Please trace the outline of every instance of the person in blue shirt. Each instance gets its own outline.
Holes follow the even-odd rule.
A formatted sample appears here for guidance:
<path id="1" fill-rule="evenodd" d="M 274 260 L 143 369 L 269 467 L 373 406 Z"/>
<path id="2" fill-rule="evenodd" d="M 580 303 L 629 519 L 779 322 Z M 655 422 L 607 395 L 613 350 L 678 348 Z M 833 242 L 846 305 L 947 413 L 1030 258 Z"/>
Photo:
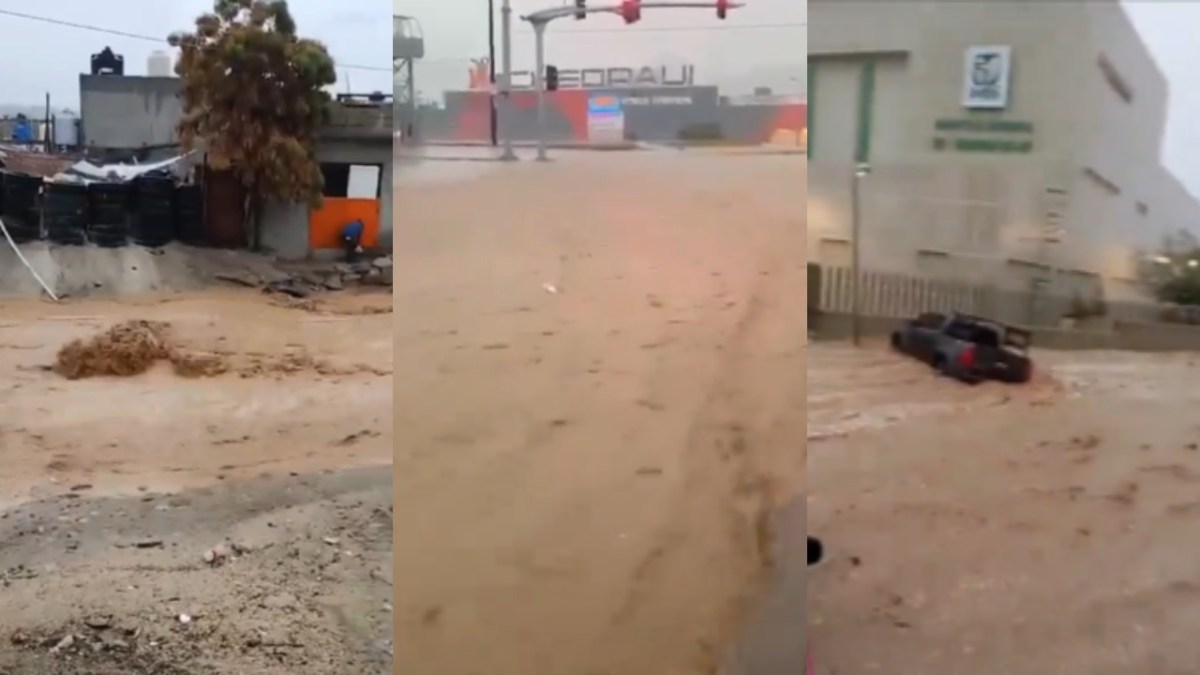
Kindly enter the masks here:
<path id="1" fill-rule="evenodd" d="M 346 262 L 354 262 L 363 251 L 361 244 L 365 226 L 361 220 L 357 219 L 344 225 L 341 231 L 341 238 L 344 250 L 346 251 Z"/>

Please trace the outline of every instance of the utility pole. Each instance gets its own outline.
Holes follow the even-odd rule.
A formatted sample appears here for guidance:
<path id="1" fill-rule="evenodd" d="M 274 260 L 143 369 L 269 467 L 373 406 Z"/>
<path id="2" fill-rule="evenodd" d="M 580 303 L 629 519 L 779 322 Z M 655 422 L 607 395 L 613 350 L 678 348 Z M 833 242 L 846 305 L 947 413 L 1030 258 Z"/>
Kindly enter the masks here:
<path id="1" fill-rule="evenodd" d="M 500 158 L 504 161 L 513 161 L 517 159 L 513 147 L 512 128 L 511 84 L 512 62 L 512 15 L 511 0 L 502 0 L 501 14 L 502 70 L 499 103 L 509 127 L 504 134 L 504 150 Z"/>
<path id="2" fill-rule="evenodd" d="M 491 143 L 493 147 L 498 146 L 498 121 L 496 91 L 496 66 L 495 61 L 496 57 L 495 40 L 495 17 L 494 0 L 488 0 L 487 5 L 488 10 L 489 80 L 491 87 L 489 96 L 490 134 Z"/>
<path id="3" fill-rule="evenodd" d="M 544 44 L 545 30 L 548 22 L 544 21 L 532 21 L 535 34 L 535 64 L 534 83 L 537 98 L 536 119 L 538 132 L 536 160 L 542 162 L 548 161 L 547 152 L 546 125 L 546 95 L 544 79 L 545 67 L 545 53 Z"/>
<path id="4" fill-rule="evenodd" d="M 861 342 L 861 278 L 862 274 L 861 263 L 861 186 L 862 180 L 870 173 L 870 167 L 864 162 L 860 162 L 856 166 L 852 179 L 851 188 L 851 309 L 851 323 L 852 343 L 857 347 Z"/>

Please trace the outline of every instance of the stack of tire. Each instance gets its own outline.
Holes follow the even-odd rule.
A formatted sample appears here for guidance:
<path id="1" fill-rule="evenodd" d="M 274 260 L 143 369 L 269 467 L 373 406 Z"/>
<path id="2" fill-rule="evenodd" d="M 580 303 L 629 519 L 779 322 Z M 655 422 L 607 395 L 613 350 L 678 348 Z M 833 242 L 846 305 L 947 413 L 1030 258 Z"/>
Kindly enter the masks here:
<path id="1" fill-rule="evenodd" d="M 184 243 L 195 246 L 201 246 L 205 244 L 205 236 L 203 224 L 203 199 L 201 190 L 199 185 L 179 185 L 176 191 L 175 208 L 175 218 L 177 239 Z"/>
<path id="2" fill-rule="evenodd" d="M 81 246 L 87 243 L 86 231 L 88 223 L 88 190 L 85 184 L 61 183 L 50 182 L 45 184 L 43 204 L 43 218 L 47 239 L 56 244 Z"/>
<path id="3" fill-rule="evenodd" d="M 89 205 L 90 219 L 87 229 L 88 238 L 96 245 L 107 248 L 117 248 L 127 245 L 129 236 L 129 213 L 131 192 L 128 183 L 101 183 L 91 183 L 86 190 Z"/>
<path id="4" fill-rule="evenodd" d="M 130 232 L 132 240 L 139 245 L 152 248 L 162 247 L 171 242 L 175 235 L 174 212 L 175 182 L 169 178 L 142 176 L 134 181 L 134 204 L 133 217 Z"/>
<path id="5" fill-rule="evenodd" d="M 20 243 L 42 239 L 40 199 L 43 182 L 42 177 L 7 171 L 3 177 L 3 218 L 5 226 L 15 243 Z"/>

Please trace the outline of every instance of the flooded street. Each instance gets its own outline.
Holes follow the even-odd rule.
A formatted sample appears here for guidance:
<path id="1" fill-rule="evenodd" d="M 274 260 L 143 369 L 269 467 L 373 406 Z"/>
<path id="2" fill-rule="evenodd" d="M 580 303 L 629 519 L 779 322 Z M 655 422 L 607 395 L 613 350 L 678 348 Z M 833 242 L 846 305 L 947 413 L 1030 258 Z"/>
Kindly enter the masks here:
<path id="1" fill-rule="evenodd" d="M 803 158 L 672 153 L 557 153 L 550 164 L 449 162 L 400 174 L 395 200 L 413 220 L 395 259 L 407 282 L 397 285 L 397 425 L 408 440 L 397 461 L 396 555 L 403 586 L 398 592 L 399 670 L 409 675 L 709 674 L 715 671 L 770 587 L 770 514 L 796 497 L 802 480 L 803 332 Z M 793 635 L 781 647 L 801 656 Z"/>
<path id="2" fill-rule="evenodd" d="M 242 672 L 281 673 L 390 672 L 390 613 L 392 400 L 391 297 L 386 293 L 333 295 L 306 309 L 287 306 L 257 291 L 215 291 L 70 301 L 58 305 L 32 300 L 4 300 L 0 332 L 0 503 L 0 641 L 0 671 L 8 673 Z M 155 322 L 169 331 L 174 347 L 221 360 L 226 373 L 182 378 L 163 362 L 140 375 L 69 380 L 50 370 L 61 347 L 131 320 Z"/>
<path id="3" fill-rule="evenodd" d="M 1195 356 L 1106 353 L 1035 353 L 1041 374 L 1032 386 L 1021 388 L 989 384 L 971 388 L 930 375 L 929 369 L 888 354 L 884 344 L 856 351 L 838 345 L 812 344 L 809 355 L 809 528 L 827 540 L 829 564 L 808 576 L 809 635 L 819 663 L 832 673 L 1169 673 L 1192 673 L 1200 651 L 1188 629 L 1200 614 L 1200 580 L 1193 564 L 1200 552 L 1192 534 L 1200 520 L 1200 426 L 1194 413 L 1200 362 Z"/>

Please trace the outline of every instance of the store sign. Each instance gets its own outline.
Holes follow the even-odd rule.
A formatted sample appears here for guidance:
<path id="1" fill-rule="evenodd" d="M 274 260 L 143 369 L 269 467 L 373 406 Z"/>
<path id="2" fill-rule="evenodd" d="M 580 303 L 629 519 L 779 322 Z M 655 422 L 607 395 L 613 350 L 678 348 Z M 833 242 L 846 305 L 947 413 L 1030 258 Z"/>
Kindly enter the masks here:
<path id="1" fill-rule="evenodd" d="M 973 46 L 967 48 L 965 56 L 962 106 L 969 109 L 1005 109 L 1009 103 L 1012 55 L 1011 46 Z"/>
<path id="2" fill-rule="evenodd" d="M 625 118 L 621 99 L 613 96 L 591 96 L 588 102 L 588 140 L 594 144 L 621 143 L 625 141 Z"/>
<path id="3" fill-rule="evenodd" d="M 1033 122 L 1021 120 L 989 119 L 939 119 L 934 122 L 935 136 L 933 140 L 933 149 L 939 151 L 952 149 L 959 152 L 1009 154 L 1026 154 L 1033 151 Z"/>
<path id="4" fill-rule="evenodd" d="M 940 119 L 935 121 L 934 127 L 937 132 L 979 132 L 1019 134 L 1033 132 L 1033 126 L 1032 122 L 1020 120 L 992 119 Z"/>
<path id="5" fill-rule="evenodd" d="M 652 96 L 648 97 L 636 96 L 623 98 L 623 103 L 628 106 L 689 106 L 694 104 L 693 98 L 689 96 Z"/>
<path id="6" fill-rule="evenodd" d="M 682 65 L 673 67 L 665 66 L 656 67 L 644 66 L 639 68 L 619 67 L 593 67 L 577 69 L 559 68 L 559 89 L 592 89 L 615 88 L 656 87 L 686 87 L 693 86 L 695 82 L 695 65 Z M 526 90 L 534 88 L 534 75 L 532 71 L 524 70 L 512 72 L 511 86 L 515 90 Z"/>

